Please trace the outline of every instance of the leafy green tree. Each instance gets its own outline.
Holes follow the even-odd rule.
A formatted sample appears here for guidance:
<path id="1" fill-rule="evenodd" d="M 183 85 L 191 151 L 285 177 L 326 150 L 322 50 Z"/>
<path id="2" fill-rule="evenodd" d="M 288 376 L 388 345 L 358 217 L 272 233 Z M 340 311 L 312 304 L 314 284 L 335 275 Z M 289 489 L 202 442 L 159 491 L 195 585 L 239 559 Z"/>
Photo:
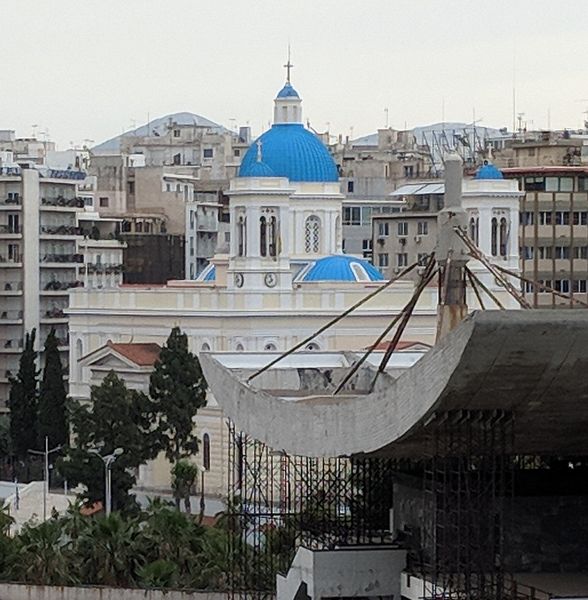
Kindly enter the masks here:
<path id="1" fill-rule="evenodd" d="M 156 456 L 155 434 L 148 413 L 148 400 L 144 394 L 127 388 L 124 382 L 111 371 L 104 379 L 101 385 L 92 387 L 90 403 L 78 404 L 73 409 L 71 418 L 73 433 L 75 437 L 75 446 L 69 449 L 67 455 L 57 463 L 59 471 L 74 485 L 83 484 L 86 489 L 83 499 L 89 502 L 104 501 L 105 495 L 105 484 L 104 463 L 96 451 L 103 456 L 111 454 L 119 447 L 124 451 L 112 465 L 112 510 L 131 510 L 137 507 L 134 498 L 130 496 L 129 492 L 136 482 L 134 471 L 148 460 Z"/>
<path id="2" fill-rule="evenodd" d="M 172 468 L 172 489 L 174 497 L 178 508 L 181 500 L 183 500 L 185 509 L 187 513 L 191 513 L 190 496 L 191 490 L 195 483 L 198 473 L 198 467 L 194 464 L 187 460 L 181 458 Z"/>
<path id="3" fill-rule="evenodd" d="M 68 431 L 66 407 L 67 397 L 66 389 L 63 377 L 63 369 L 58 348 L 58 341 L 53 328 L 46 339 L 44 349 L 45 363 L 40 390 L 38 408 L 38 425 L 39 447 L 44 447 L 44 442 L 46 435 L 49 439 L 49 447 L 52 448 L 59 445 L 66 445 L 68 438 Z"/>
<path id="4" fill-rule="evenodd" d="M 17 458 L 26 459 L 28 455 L 28 449 L 37 449 L 37 421 L 38 387 L 37 353 L 34 348 L 36 333 L 34 328 L 30 334 L 26 333 L 25 344 L 19 363 L 19 370 L 16 377 L 11 377 L 8 404 L 10 411 L 10 435 L 12 451 Z"/>
<path id="5" fill-rule="evenodd" d="M 194 454 L 198 451 L 198 439 L 195 432 L 194 418 L 199 408 L 205 406 L 207 385 L 197 357 L 189 351 L 187 337 L 178 327 L 174 327 L 170 334 L 151 375 L 149 393 L 158 426 L 160 446 L 169 461 L 174 464 L 179 460 Z"/>
<path id="6" fill-rule="evenodd" d="M 11 452 L 10 443 L 10 419 L 8 415 L 0 415 L 0 461 L 6 457 L 10 456 Z"/>

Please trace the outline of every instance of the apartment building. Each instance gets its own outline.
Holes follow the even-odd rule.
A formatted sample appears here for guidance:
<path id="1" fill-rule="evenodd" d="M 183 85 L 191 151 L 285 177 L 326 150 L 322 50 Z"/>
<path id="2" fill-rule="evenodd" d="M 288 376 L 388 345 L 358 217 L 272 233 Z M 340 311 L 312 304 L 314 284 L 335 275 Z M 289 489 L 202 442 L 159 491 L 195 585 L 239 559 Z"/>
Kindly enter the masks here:
<path id="1" fill-rule="evenodd" d="M 182 265 L 174 265 L 167 278 L 183 277 L 194 279 L 208 263 L 219 243 L 225 244 L 228 233 L 228 201 L 224 193 L 228 186 L 229 179 L 235 176 L 242 157 L 250 142 L 250 128 L 243 128 L 236 134 L 202 117 L 188 113 L 178 113 L 152 121 L 134 131 L 99 145 L 92 150 L 91 171 L 97 178 L 98 211 L 105 215 L 123 217 L 123 233 L 129 234 L 177 236 L 171 242 L 170 249 L 182 246 L 184 250 Z M 129 237 L 128 263 L 139 261 L 133 250 L 133 241 Z M 145 274 L 160 270 L 146 265 Z M 136 271 L 133 282 L 141 275 Z M 154 283 L 145 279 L 143 283 Z"/>
<path id="2" fill-rule="evenodd" d="M 68 362 L 68 319 L 66 314 L 70 288 L 85 286 L 99 288 L 118 285 L 122 279 L 122 244 L 115 237 L 117 224 L 115 220 L 104 221 L 92 210 L 92 194 L 85 188 L 85 173 L 72 170 L 58 170 L 25 162 L 16 163 L 11 152 L 4 151 L 0 157 L 0 407 L 4 407 L 8 396 L 10 374 L 16 374 L 26 332 L 36 329 L 38 349 L 42 348 L 47 335 L 53 327 L 59 340 L 65 366 Z"/>

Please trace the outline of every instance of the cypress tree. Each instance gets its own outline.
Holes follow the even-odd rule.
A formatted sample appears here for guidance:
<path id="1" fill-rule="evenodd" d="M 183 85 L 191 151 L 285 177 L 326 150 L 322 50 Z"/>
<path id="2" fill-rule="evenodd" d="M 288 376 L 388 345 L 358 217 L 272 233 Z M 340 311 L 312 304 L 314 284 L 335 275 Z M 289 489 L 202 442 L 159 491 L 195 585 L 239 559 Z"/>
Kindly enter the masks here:
<path id="1" fill-rule="evenodd" d="M 10 435 L 12 451 L 17 458 L 26 459 L 28 455 L 28 449 L 37 449 L 37 421 L 38 387 L 37 353 L 34 349 L 36 333 L 34 328 L 30 333 L 26 334 L 24 348 L 19 361 L 19 370 L 16 377 L 11 377 L 8 404 L 10 411 Z"/>
<path id="2" fill-rule="evenodd" d="M 174 327 L 171 332 L 151 375 L 149 392 L 158 426 L 160 448 L 164 451 L 167 458 L 172 464 L 198 451 L 198 441 L 194 426 L 194 418 L 198 409 L 205 405 L 207 385 L 197 357 L 189 351 L 187 337 L 178 327 Z"/>
<path id="3" fill-rule="evenodd" d="M 63 378 L 63 369 L 58 348 L 58 341 L 53 328 L 46 339 L 44 349 L 45 363 L 40 390 L 38 410 L 38 426 L 39 446 L 43 448 L 46 435 L 49 439 L 49 447 L 52 448 L 59 445 L 65 445 L 68 440 L 68 433 L 66 408 L 67 398 L 66 388 Z"/>

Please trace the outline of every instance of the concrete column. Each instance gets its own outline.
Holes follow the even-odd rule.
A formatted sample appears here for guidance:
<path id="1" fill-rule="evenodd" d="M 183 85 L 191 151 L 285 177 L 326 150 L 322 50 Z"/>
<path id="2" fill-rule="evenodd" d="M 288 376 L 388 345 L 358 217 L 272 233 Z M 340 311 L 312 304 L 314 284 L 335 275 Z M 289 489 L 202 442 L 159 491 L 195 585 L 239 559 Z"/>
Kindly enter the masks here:
<path id="1" fill-rule="evenodd" d="M 24 332 L 31 332 L 34 327 L 37 331 L 36 344 L 38 349 L 41 345 L 39 328 L 40 322 L 40 271 L 39 264 L 40 242 L 39 238 L 40 234 L 40 196 L 39 173 L 34 169 L 22 169 L 23 194 L 22 203 L 23 227 L 23 324 Z"/>
<path id="2" fill-rule="evenodd" d="M 246 213 L 247 217 L 247 230 L 246 234 L 247 256 L 250 257 L 260 257 L 260 251 L 259 227 L 260 223 L 260 207 L 252 207 L 247 209 Z"/>

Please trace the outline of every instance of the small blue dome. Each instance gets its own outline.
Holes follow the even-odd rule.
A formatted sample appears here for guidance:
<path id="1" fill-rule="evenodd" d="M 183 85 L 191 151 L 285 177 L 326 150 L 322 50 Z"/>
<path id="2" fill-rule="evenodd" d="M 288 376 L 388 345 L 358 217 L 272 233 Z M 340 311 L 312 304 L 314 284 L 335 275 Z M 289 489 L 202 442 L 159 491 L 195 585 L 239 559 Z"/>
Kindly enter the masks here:
<path id="1" fill-rule="evenodd" d="M 304 268 L 297 277 L 295 281 L 341 281 L 353 282 L 362 281 L 381 281 L 384 279 L 381 273 L 369 262 L 352 256 L 344 255 L 332 255 L 320 259 Z"/>
<path id="2" fill-rule="evenodd" d="M 298 92 L 295 90 L 289 82 L 287 82 L 282 89 L 278 92 L 277 97 L 278 98 L 299 98 Z"/>
<path id="3" fill-rule="evenodd" d="M 490 179 L 503 179 L 503 175 L 501 171 L 496 167 L 492 164 L 485 160 L 484 163 L 476 172 L 475 179 L 485 180 Z"/>
<path id="4" fill-rule="evenodd" d="M 209 263 L 198 276 L 196 279 L 197 282 L 212 282 L 216 281 L 216 269 L 215 264 Z"/>
<path id="5" fill-rule="evenodd" d="M 285 177 L 294 182 L 338 182 L 338 170 L 326 147 L 316 135 L 304 128 L 303 124 L 293 123 L 286 124 L 275 124 L 259 138 L 262 148 L 263 163 L 269 167 L 273 176 Z M 260 176 L 255 167 L 258 155 L 256 141 L 252 144 L 243 158 L 239 172 L 240 177 Z"/>

